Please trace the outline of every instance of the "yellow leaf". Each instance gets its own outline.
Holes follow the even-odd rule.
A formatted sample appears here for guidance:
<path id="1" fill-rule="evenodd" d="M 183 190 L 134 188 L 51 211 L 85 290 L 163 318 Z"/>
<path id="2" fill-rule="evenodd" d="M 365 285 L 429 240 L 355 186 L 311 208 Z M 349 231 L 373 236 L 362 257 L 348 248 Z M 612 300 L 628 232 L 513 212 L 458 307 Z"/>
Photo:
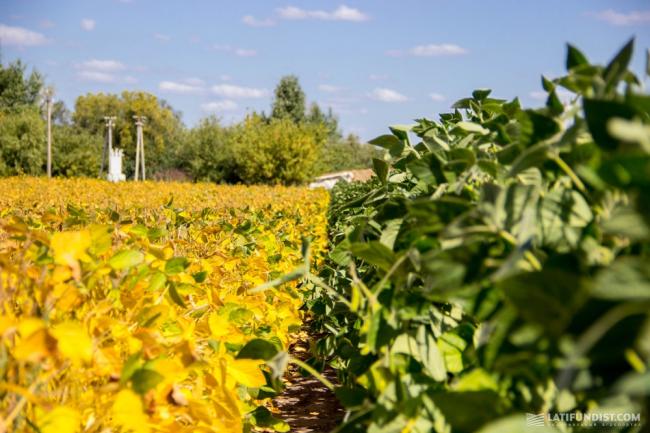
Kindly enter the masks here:
<path id="1" fill-rule="evenodd" d="M 75 363 L 79 363 L 83 361 L 87 362 L 91 360 L 93 355 L 93 341 L 88 335 L 86 331 L 80 324 L 72 322 L 68 322 L 56 326 L 51 332 L 57 340 L 58 344 L 58 349 L 61 354 Z"/>
<path id="2" fill-rule="evenodd" d="M 235 381 L 248 387 L 261 387 L 267 382 L 259 366 L 262 362 L 260 360 L 242 359 L 237 359 L 229 363 L 227 372 Z"/>
<path id="3" fill-rule="evenodd" d="M 139 396 L 130 390 L 124 389 L 118 393 L 115 400 L 112 408 L 113 420 L 117 425 L 121 426 L 125 429 L 125 433 L 130 431 L 136 433 L 147 433 L 151 430 L 148 425 L 148 417 L 144 414 L 142 402 Z"/>
<path id="4" fill-rule="evenodd" d="M 76 264 L 78 260 L 87 257 L 86 250 L 91 246 L 91 236 L 88 230 L 82 230 L 82 231 L 60 232 L 53 234 L 50 242 L 50 246 L 53 251 L 53 256 L 55 263 L 63 265 L 68 265 L 72 267 Z"/>
<path id="5" fill-rule="evenodd" d="M 5 315 L 1 315 L 3 316 L 0 316 L 0 336 L 1 336 L 9 329 L 15 326 L 15 320 L 13 317 Z"/>
<path id="6" fill-rule="evenodd" d="M 230 334 L 230 323 L 227 317 L 214 313 L 209 316 L 208 323 L 209 327 L 213 337 L 217 338 L 217 339 Z"/>
<path id="7" fill-rule="evenodd" d="M 39 421 L 38 426 L 42 433 L 75 433 L 79 431 L 81 419 L 80 414 L 74 409 L 64 406 L 60 406 L 46 413 Z"/>
<path id="8" fill-rule="evenodd" d="M 14 349 L 13 354 L 16 359 L 23 361 L 35 362 L 47 356 L 55 350 L 56 346 L 56 340 L 48 333 L 42 320 L 38 319 L 27 319 L 18 324 L 18 331 L 21 336 Z"/>

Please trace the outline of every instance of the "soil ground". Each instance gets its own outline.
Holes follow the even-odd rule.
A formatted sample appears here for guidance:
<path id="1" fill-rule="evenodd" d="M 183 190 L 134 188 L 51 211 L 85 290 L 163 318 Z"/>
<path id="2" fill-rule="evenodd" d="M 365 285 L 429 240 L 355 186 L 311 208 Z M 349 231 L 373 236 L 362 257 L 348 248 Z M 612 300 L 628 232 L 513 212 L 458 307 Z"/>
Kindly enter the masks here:
<path id="1" fill-rule="evenodd" d="M 282 395 L 274 399 L 274 406 L 280 410 L 279 416 L 289 423 L 292 433 L 329 433 L 339 425 L 344 415 L 344 411 L 339 404 L 334 394 L 326 387 L 316 379 L 311 376 L 303 376 L 297 367 L 290 365 L 285 377 L 286 383 L 286 388 Z M 306 358 L 307 350 L 307 342 L 303 341 L 296 344 L 291 348 L 292 355 L 301 359 Z M 336 384 L 336 376 L 334 372 L 326 369 L 323 373 L 326 378 Z"/>

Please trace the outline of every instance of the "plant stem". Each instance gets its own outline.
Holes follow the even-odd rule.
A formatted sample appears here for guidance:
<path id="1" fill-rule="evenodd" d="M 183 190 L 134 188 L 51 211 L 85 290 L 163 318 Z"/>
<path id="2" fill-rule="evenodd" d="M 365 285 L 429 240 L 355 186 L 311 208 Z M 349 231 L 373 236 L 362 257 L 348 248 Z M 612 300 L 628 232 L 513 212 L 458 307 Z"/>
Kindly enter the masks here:
<path id="1" fill-rule="evenodd" d="M 334 392 L 335 386 L 326 378 L 312 367 L 297 358 L 291 357 L 289 362 L 294 364 L 310 373 L 312 375 L 317 379 L 331 391 Z"/>

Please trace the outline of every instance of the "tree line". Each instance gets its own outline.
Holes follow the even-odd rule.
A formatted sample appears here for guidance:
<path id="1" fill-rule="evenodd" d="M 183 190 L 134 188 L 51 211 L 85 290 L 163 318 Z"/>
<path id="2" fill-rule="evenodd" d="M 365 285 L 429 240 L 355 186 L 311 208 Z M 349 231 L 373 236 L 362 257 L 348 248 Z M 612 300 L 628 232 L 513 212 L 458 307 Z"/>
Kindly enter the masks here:
<path id="1" fill-rule="evenodd" d="M 60 101 L 54 103 L 52 113 L 54 154 L 52 172 L 54 176 L 98 176 L 106 132 L 103 116 L 116 116 L 113 145 L 124 150 L 124 168 L 127 178 L 132 177 L 135 166 L 135 128 L 132 115 L 146 115 L 147 123 L 144 131 L 148 170 L 158 179 L 181 179 L 229 183 L 301 184 L 322 173 L 349 169 L 370 167 L 378 151 L 373 146 L 363 143 L 354 135 L 343 136 L 336 115 L 329 109 L 325 111 L 315 101 L 307 107 L 305 94 L 297 77 L 290 75 L 282 78 L 276 87 L 270 113 L 252 112 L 239 123 L 226 125 L 214 115 L 204 118 L 194 127 L 185 127 L 180 113 L 164 100 L 150 93 L 139 91 L 125 91 L 120 94 L 91 93 L 77 97 L 72 112 Z M 24 175 L 41 175 L 45 172 L 46 156 L 46 110 L 43 99 L 44 78 L 37 70 L 28 72 L 25 63 L 17 60 L 7 65 L 0 64 L 0 176 Z"/>

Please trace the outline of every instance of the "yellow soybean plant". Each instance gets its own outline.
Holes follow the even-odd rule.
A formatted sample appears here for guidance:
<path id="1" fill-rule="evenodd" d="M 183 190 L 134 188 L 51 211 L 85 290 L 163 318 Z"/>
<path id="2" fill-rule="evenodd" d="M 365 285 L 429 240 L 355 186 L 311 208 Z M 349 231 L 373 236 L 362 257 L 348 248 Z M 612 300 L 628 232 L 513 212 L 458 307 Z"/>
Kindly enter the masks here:
<path id="1" fill-rule="evenodd" d="M 112 184 L 96 180 L 72 179 L 7 178 L 0 183 L 0 431 L 34 431 L 44 433 L 103 432 L 238 432 L 259 426 L 285 432 L 289 426 L 271 415 L 273 408 L 268 399 L 278 386 L 264 360 L 236 356 L 248 342 L 262 340 L 272 344 L 279 351 L 287 350 L 302 324 L 302 293 L 296 281 L 266 290 L 251 290 L 288 273 L 303 263 L 301 247 L 303 237 L 309 236 L 316 261 L 326 244 L 327 193 L 300 188 L 227 186 L 175 183 L 134 183 Z"/>

